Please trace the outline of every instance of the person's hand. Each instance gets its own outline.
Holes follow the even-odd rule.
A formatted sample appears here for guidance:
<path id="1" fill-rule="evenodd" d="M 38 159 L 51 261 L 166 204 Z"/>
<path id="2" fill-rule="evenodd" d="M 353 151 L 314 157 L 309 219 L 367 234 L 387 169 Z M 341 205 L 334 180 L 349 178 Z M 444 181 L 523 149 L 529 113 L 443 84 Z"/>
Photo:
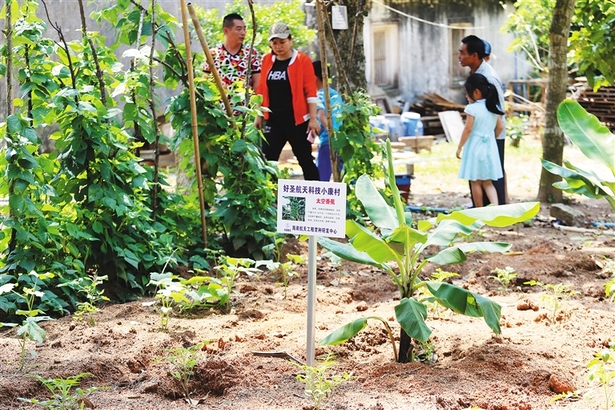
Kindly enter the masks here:
<path id="1" fill-rule="evenodd" d="M 459 159 L 461 159 L 461 154 L 462 148 L 460 147 L 459 146 L 456 153 L 456 157 Z"/>
<path id="2" fill-rule="evenodd" d="M 254 120 L 254 125 L 256 129 L 261 130 L 262 128 L 262 124 L 263 118 L 260 116 L 256 116 Z"/>
<path id="3" fill-rule="evenodd" d="M 320 126 L 317 119 L 316 118 L 312 118 L 309 120 L 308 127 L 308 134 L 311 130 L 314 134 L 315 135 L 319 135 L 320 133 Z"/>

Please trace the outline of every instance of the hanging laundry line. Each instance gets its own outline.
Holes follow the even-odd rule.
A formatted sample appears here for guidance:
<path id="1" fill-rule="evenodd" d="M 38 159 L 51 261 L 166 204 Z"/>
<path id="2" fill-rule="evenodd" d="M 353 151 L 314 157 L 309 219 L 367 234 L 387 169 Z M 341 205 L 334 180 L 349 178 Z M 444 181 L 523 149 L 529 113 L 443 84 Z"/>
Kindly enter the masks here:
<path id="1" fill-rule="evenodd" d="M 476 30 L 480 30 L 488 28 L 483 26 L 462 26 L 448 25 L 440 23 L 437 23 L 426 20 L 420 18 L 403 12 L 399 10 L 389 6 L 377 0 L 372 0 L 372 2 L 380 5 L 387 9 L 410 19 L 430 25 L 444 28 L 453 29 L 463 29 L 467 30 L 469 29 Z"/>

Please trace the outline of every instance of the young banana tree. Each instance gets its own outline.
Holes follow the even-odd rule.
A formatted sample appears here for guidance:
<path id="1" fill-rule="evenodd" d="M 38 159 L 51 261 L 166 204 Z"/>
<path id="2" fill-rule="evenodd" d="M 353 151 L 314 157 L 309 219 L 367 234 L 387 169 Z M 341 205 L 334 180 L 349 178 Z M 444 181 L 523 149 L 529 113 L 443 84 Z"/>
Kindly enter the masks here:
<path id="1" fill-rule="evenodd" d="M 557 109 L 558 122 L 562 130 L 587 158 L 606 166 L 612 172 L 613 180 L 604 180 L 593 171 L 586 171 L 572 164 L 568 161 L 564 161 L 564 167 L 542 159 L 542 164 L 545 169 L 553 174 L 561 176 L 564 180 L 552 185 L 568 193 L 584 195 L 590 198 L 605 198 L 615 212 L 615 135 L 593 115 L 588 113 L 579 103 L 573 100 L 564 100 Z"/>
<path id="2" fill-rule="evenodd" d="M 346 244 L 326 238 L 319 238 L 319 244 L 343 259 L 373 266 L 388 272 L 400 291 L 401 301 L 395 308 L 396 318 L 401 327 L 399 353 L 394 349 L 398 362 L 408 362 L 412 356 L 412 338 L 423 343 L 429 338 L 431 331 L 425 322 L 427 315 L 426 300 L 419 298 L 419 290 L 426 289 L 431 295 L 428 301 L 438 303 L 458 313 L 475 317 L 483 317 L 489 327 L 497 334 L 501 333 L 499 323 L 502 308 L 496 303 L 471 291 L 443 282 L 422 280 L 419 275 L 428 262 L 443 265 L 459 263 L 466 260 L 466 254 L 474 252 L 506 252 L 511 244 L 487 242 L 464 242 L 464 238 L 485 225 L 503 227 L 531 219 L 539 210 L 540 203 L 527 203 L 479 208 L 453 212 L 448 215 L 441 214 L 428 220 L 420 220 L 413 224 L 411 212 L 405 212 L 395 183 L 390 142 L 387 140 L 388 172 L 387 178 L 394 197 L 394 208 L 388 205 L 369 177 L 363 175 L 356 182 L 356 193 L 373 225 L 373 229 L 363 226 L 352 220 L 346 221 L 346 233 L 350 242 Z M 360 318 L 334 331 L 321 341 L 321 345 L 342 344 L 365 328 L 368 318 Z M 371 317 L 382 321 L 392 337 L 385 321 L 379 318 Z"/>

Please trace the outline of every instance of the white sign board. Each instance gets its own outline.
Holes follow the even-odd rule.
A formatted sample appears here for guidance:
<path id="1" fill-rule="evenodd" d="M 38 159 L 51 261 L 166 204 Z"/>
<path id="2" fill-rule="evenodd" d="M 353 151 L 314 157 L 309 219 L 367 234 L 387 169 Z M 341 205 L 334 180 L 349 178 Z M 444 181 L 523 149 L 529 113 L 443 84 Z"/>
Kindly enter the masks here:
<path id="1" fill-rule="evenodd" d="M 278 183 L 277 220 L 277 231 L 282 233 L 343 238 L 345 234 L 346 204 L 346 184 L 342 183 L 298 180 L 280 179 Z"/>
<path id="2" fill-rule="evenodd" d="M 348 23 L 347 10 L 346 6 L 331 6 L 332 24 L 332 28 L 338 30 L 348 30 Z"/>

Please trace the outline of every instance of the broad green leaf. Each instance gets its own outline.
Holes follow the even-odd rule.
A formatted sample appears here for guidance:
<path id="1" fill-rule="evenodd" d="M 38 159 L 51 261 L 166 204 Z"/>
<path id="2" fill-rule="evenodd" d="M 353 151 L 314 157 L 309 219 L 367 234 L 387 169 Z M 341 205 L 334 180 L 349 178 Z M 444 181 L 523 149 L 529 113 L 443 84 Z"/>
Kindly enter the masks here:
<path id="1" fill-rule="evenodd" d="M 367 175 L 363 175 L 358 178 L 356 185 L 356 195 L 363 205 L 367 214 L 374 225 L 382 229 L 390 230 L 391 231 L 397 228 L 399 224 L 395 209 L 388 205 Z"/>
<path id="2" fill-rule="evenodd" d="M 445 282 L 430 282 L 425 282 L 428 289 L 436 298 L 439 303 L 455 312 L 474 317 L 483 317 L 488 326 L 497 334 L 501 333 L 499 322 L 501 315 L 501 306 L 490 300 L 467 290 Z"/>
<path id="3" fill-rule="evenodd" d="M 497 252 L 502 253 L 508 251 L 512 245 L 508 243 L 496 242 L 470 242 L 468 243 L 464 243 L 456 244 L 455 248 L 456 247 L 463 251 L 465 253 L 482 252 L 493 253 Z"/>
<path id="4" fill-rule="evenodd" d="M 467 259 L 465 254 L 476 252 L 485 252 L 489 253 L 498 252 L 503 253 L 510 249 L 512 245 L 507 243 L 479 242 L 471 242 L 469 243 L 461 243 L 445 249 L 438 253 L 432 256 L 427 258 L 430 262 L 442 265 L 454 264 L 463 262 Z"/>
<path id="5" fill-rule="evenodd" d="M 412 246 L 416 243 L 425 243 L 428 239 L 428 235 L 425 233 L 416 230 L 409 226 L 404 224 L 395 229 L 393 233 L 389 236 L 385 238 L 387 242 L 391 242 L 406 243 Z"/>
<path id="6" fill-rule="evenodd" d="M 365 252 L 361 252 L 359 251 L 349 244 L 338 242 L 325 237 L 318 237 L 318 243 L 323 247 L 342 259 L 357 263 L 361 263 L 387 270 L 389 270 L 388 266 L 378 262 L 373 259 Z"/>
<path id="7" fill-rule="evenodd" d="M 405 298 L 401 300 L 399 305 L 395 306 L 395 312 L 397 320 L 406 333 L 411 337 L 425 343 L 432 332 L 427 326 L 425 322 L 427 315 L 427 310 L 424 304 L 413 298 L 409 299 Z"/>
<path id="8" fill-rule="evenodd" d="M 234 141 L 233 146 L 232 144 L 231 151 L 234 153 L 244 153 L 246 150 L 247 145 L 246 141 L 242 140 L 236 140 L 238 141 Z"/>
<path id="9" fill-rule="evenodd" d="M 548 171 L 565 179 L 566 182 L 558 181 L 552 185 L 567 192 L 586 196 L 592 198 L 601 198 L 611 196 L 600 185 L 603 181 L 594 173 L 587 172 L 578 168 L 568 162 L 564 162 L 567 166 L 574 167 L 574 169 L 569 169 L 542 159 L 542 166 Z"/>
<path id="10" fill-rule="evenodd" d="M 490 328 L 497 334 L 501 334 L 500 322 L 501 314 L 501 306 L 498 304 L 482 296 L 472 293 L 485 321 Z"/>
<path id="11" fill-rule="evenodd" d="M 458 221 L 465 225 L 470 225 L 478 220 L 484 222 L 486 225 L 496 227 L 504 227 L 529 220 L 537 214 L 540 208 L 540 202 L 528 202 L 495 206 L 490 206 L 459 211 L 455 211 L 448 215 L 442 214 L 438 215 L 437 222 L 448 219 L 453 219 Z"/>
<path id="12" fill-rule="evenodd" d="M 425 243 L 424 247 L 431 245 L 448 246 L 460 235 L 467 236 L 484 226 L 484 223 L 480 221 L 476 221 L 470 224 L 465 225 L 455 220 L 442 220 L 432 232 Z"/>
<path id="13" fill-rule="evenodd" d="M 338 345 L 344 343 L 357 334 L 365 328 L 367 324 L 367 318 L 360 318 L 339 328 L 328 335 L 323 339 L 319 343 L 319 345 Z"/>
<path id="14" fill-rule="evenodd" d="M 560 104 L 557 111 L 558 122 L 562 130 L 583 153 L 588 158 L 607 166 L 615 175 L 615 135 L 611 133 L 607 127 L 600 123 L 596 116 L 590 114 L 576 101 L 568 99 Z"/>
<path id="15" fill-rule="evenodd" d="M 6 119 L 7 126 L 9 133 L 14 134 L 19 133 L 22 129 L 22 124 L 19 118 L 15 115 L 11 115 Z"/>
<path id="16" fill-rule="evenodd" d="M 46 332 L 39 326 L 37 322 L 43 320 L 49 320 L 49 317 L 27 317 L 22 326 L 18 329 L 17 334 L 18 336 L 25 335 L 31 340 L 41 343 L 43 342 L 46 336 Z"/>
<path id="17" fill-rule="evenodd" d="M 378 237 L 375 233 L 351 220 L 346 220 L 346 233 L 353 247 L 357 250 L 366 252 L 371 258 L 380 263 L 391 261 L 396 259 L 396 254 L 382 238 Z"/>
<path id="18" fill-rule="evenodd" d="M 455 264 L 463 262 L 467 259 L 463 251 L 456 247 L 450 247 L 444 249 L 438 253 L 426 259 L 435 264 L 444 265 Z"/>

